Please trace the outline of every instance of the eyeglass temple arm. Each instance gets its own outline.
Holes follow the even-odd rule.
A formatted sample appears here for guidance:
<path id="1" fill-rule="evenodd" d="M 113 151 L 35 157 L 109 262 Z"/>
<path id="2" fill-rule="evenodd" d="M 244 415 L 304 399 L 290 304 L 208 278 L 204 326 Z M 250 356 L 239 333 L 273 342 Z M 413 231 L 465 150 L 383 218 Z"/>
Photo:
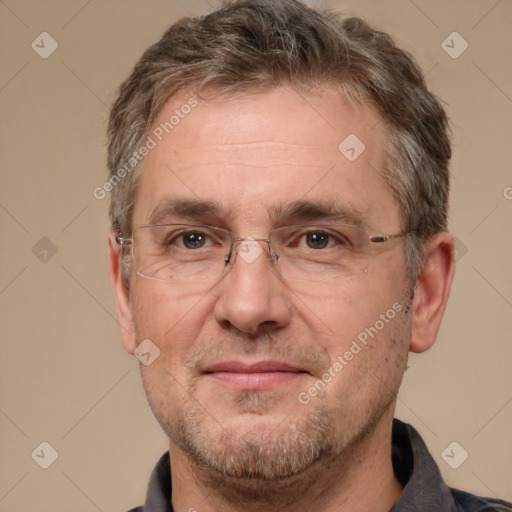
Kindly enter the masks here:
<path id="1" fill-rule="evenodd" d="M 388 241 L 394 239 L 400 238 L 405 236 L 410 232 L 403 232 L 401 233 L 394 234 L 388 235 L 374 236 L 370 236 L 370 241 L 374 243 L 383 243 Z"/>
<path id="2" fill-rule="evenodd" d="M 133 241 L 133 239 L 131 238 L 125 238 L 120 235 L 116 235 L 115 240 L 119 245 L 124 246 L 132 245 Z"/>

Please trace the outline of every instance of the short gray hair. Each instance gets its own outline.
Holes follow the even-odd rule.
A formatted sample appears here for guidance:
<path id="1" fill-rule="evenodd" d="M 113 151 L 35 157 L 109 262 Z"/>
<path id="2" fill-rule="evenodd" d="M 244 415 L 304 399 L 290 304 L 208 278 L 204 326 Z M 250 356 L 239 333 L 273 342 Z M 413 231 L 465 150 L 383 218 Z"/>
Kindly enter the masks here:
<path id="1" fill-rule="evenodd" d="M 383 176 L 400 207 L 403 231 L 411 231 L 406 240 L 407 271 L 411 283 L 415 282 L 422 262 L 424 244 L 435 233 L 446 230 L 449 188 L 448 164 L 451 154 L 447 116 L 439 101 L 427 88 L 422 72 L 409 54 L 395 45 L 389 34 L 373 29 L 360 18 L 318 12 L 295 0 L 241 0 L 227 3 L 221 8 L 203 16 L 183 18 L 168 29 L 157 43 L 148 48 L 135 66 L 129 78 L 121 85 L 118 97 L 111 111 L 108 128 L 108 166 L 111 178 L 120 178 L 118 172 L 140 148 L 161 108 L 170 97 L 183 90 L 197 95 L 207 87 L 222 93 L 246 91 L 260 92 L 282 85 L 289 85 L 303 90 L 323 84 L 335 85 L 345 94 L 357 102 L 367 102 L 376 108 L 389 133 L 386 149 L 387 160 Z M 130 233 L 139 170 L 135 168 L 111 189 L 110 218 L 113 230 Z"/>

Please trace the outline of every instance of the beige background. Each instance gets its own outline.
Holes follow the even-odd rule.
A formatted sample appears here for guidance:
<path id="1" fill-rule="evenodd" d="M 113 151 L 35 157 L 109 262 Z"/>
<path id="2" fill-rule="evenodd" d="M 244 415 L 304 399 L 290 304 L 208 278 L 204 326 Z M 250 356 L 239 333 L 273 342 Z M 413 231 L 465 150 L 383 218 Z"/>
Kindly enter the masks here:
<path id="1" fill-rule="evenodd" d="M 104 135 L 108 109 L 117 88 L 143 50 L 180 16 L 205 12 L 218 3 L 213 0 L 139 1 L 101 0 L 0 0 L 1 74 L 0 83 L 2 178 L 0 203 L 1 243 L 0 301 L 2 310 L 2 341 L 0 371 L 0 510 L 4 512 L 122 511 L 142 502 L 149 474 L 159 455 L 166 449 L 166 440 L 145 402 L 135 359 L 122 352 L 106 263 L 107 201 L 94 199 L 91 191 L 105 181 Z M 481 494 L 511 498 L 512 444 L 511 320 L 512 304 L 512 215 L 511 128 L 512 101 L 511 52 L 512 2 L 508 0 L 340 0 L 329 5 L 364 17 L 392 35 L 416 56 L 428 76 L 429 85 L 446 102 L 454 130 L 453 188 L 450 226 L 459 248 L 456 278 L 448 311 L 436 345 L 428 354 L 413 358 L 400 393 L 397 416 L 411 422 L 423 435 L 449 484 Z M 48 59 L 42 59 L 30 46 L 42 31 L 48 31 L 60 46 Z M 56 462 L 45 471 L 31 457 L 32 451 L 45 440 L 59 453 Z M 450 468 L 440 454 L 454 440 L 470 454 L 458 469 Z M 440 45 L 455 30 L 470 44 L 457 60 L 449 56 Z M 47 236 L 58 251 L 41 262 L 49 243 L 40 239 Z"/>

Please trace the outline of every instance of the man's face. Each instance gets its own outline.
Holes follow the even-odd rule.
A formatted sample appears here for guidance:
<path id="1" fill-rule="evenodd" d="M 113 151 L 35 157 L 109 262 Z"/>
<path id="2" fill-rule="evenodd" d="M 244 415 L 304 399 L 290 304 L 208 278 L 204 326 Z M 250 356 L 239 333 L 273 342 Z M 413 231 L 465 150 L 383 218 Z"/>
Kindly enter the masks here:
<path id="1" fill-rule="evenodd" d="M 201 467 L 225 473 L 224 477 L 255 476 L 265 479 L 300 473 L 324 458 L 335 457 L 369 433 L 382 418 L 390 419 L 406 361 L 410 328 L 407 313 L 404 243 L 399 240 L 384 244 L 373 244 L 367 272 L 359 277 L 318 281 L 284 281 L 265 252 L 252 262 L 238 255 L 221 279 L 214 282 L 158 281 L 131 274 L 130 301 L 138 343 L 149 338 L 162 353 L 151 365 L 142 368 L 143 381 L 152 409 L 171 439 L 171 451 L 179 448 Z M 304 96 L 284 86 L 266 93 L 201 101 L 160 140 L 143 161 L 133 220 L 134 229 L 154 222 L 156 211 L 168 210 L 157 222 L 205 224 L 228 229 L 234 237 L 266 238 L 271 230 L 284 225 L 322 224 L 339 221 L 318 212 L 326 206 L 352 212 L 346 223 L 360 222 L 373 236 L 401 232 L 399 209 L 383 180 L 385 128 L 372 108 L 352 105 L 342 94 L 325 89 Z M 154 128 L 167 121 L 188 99 L 177 96 L 170 99 L 155 122 Z M 338 147 L 352 133 L 366 146 L 360 144 Z M 200 207 L 202 203 L 216 203 L 217 212 Z M 188 203 L 188 207 L 173 213 L 172 205 Z"/>

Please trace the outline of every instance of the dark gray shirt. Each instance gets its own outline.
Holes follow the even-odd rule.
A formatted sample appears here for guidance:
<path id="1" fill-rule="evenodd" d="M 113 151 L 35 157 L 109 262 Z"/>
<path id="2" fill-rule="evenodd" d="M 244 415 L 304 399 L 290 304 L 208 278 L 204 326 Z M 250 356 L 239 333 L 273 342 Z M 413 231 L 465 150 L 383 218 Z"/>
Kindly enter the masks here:
<path id="1" fill-rule="evenodd" d="M 466 492 L 448 487 L 442 479 L 439 469 L 418 432 L 411 426 L 395 419 L 393 424 L 392 441 L 392 457 L 395 474 L 403 487 L 403 491 L 399 499 L 390 512 L 489 512 L 493 511 L 506 512 L 512 511 L 512 504 L 498 499 L 479 497 Z M 174 512 L 171 503 L 171 479 L 169 453 L 165 453 L 161 458 L 153 471 L 149 484 L 145 506 L 136 508 L 129 512 Z"/>

